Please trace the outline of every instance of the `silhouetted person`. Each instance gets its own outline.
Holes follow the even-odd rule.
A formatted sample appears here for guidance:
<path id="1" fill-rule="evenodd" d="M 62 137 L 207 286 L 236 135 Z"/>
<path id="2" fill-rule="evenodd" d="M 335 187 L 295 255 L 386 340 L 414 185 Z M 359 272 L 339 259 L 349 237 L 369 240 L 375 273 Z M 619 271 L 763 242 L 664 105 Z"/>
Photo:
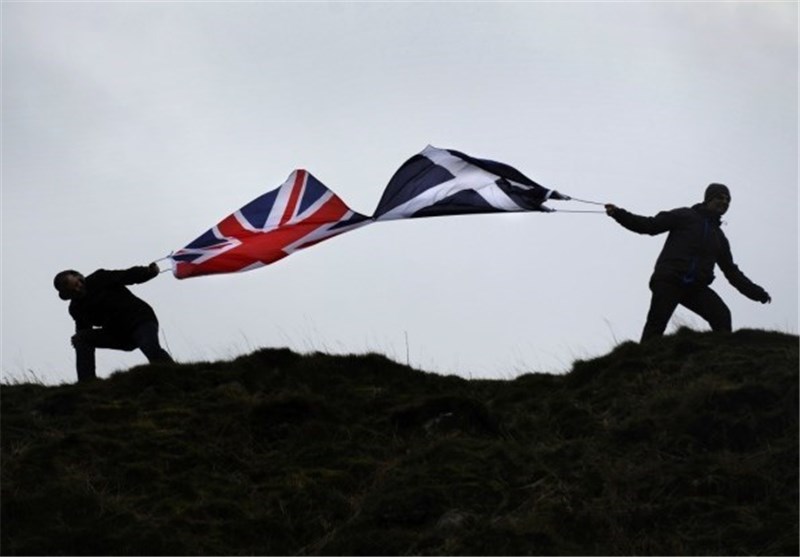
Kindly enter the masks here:
<path id="1" fill-rule="evenodd" d="M 130 351 L 140 349 L 151 362 L 173 362 L 172 358 L 161 346 L 158 339 L 159 324 L 156 315 L 151 306 L 133 294 L 126 286 L 145 282 L 159 275 L 159 268 L 155 262 L 147 266 L 139 266 L 124 270 L 98 270 L 86 277 L 73 270 L 62 271 L 55 276 L 54 283 L 61 299 L 70 300 L 69 311 L 76 323 L 76 331 L 71 343 L 75 347 L 78 382 L 95 380 L 95 349 L 102 348 Z"/>
<path id="2" fill-rule="evenodd" d="M 730 332 L 732 328 L 730 309 L 709 286 L 714 279 L 714 265 L 718 265 L 729 282 L 746 297 L 762 303 L 772 302 L 769 293 L 746 277 L 733 261 L 728 240 L 720 228 L 721 216 L 727 212 L 731 199 L 729 188 L 722 184 L 712 183 L 706 189 L 703 203 L 659 213 L 653 217 L 638 216 L 611 204 L 605 205 L 606 213 L 624 227 L 634 232 L 653 235 L 669 232 L 650 280 L 652 299 L 641 341 L 663 335 L 670 318 L 679 303 L 705 319 L 714 331 Z"/>

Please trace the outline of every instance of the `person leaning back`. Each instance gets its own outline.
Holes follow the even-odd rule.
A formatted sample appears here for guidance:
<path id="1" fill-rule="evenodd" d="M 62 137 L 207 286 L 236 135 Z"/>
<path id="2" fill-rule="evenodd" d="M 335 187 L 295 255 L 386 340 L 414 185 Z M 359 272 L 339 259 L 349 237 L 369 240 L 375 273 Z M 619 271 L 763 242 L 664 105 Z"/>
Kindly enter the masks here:
<path id="1" fill-rule="evenodd" d="M 731 332 L 732 326 L 730 310 L 724 302 L 709 286 L 714 278 L 714 266 L 718 265 L 729 282 L 746 297 L 762 303 L 772 302 L 769 294 L 760 286 L 749 280 L 733 261 L 728 240 L 720 228 L 721 218 L 728 210 L 731 200 L 730 190 L 724 184 L 712 183 L 706 189 L 703 202 L 688 208 L 682 208 L 661 212 L 653 217 L 635 215 L 613 204 L 605 204 L 606 213 L 626 229 L 642 234 L 657 235 L 665 232 L 669 233 L 650 280 L 652 299 L 641 341 L 663 335 L 670 318 L 678 305 L 682 305 L 705 319 L 714 331 Z"/>
<path id="2" fill-rule="evenodd" d="M 155 262 L 147 266 L 138 266 L 123 270 L 98 270 L 85 277 L 75 270 L 66 270 L 58 273 L 54 279 L 54 285 L 61 299 L 70 300 L 69 312 L 75 322 L 76 331 L 71 340 L 76 353 L 76 366 L 79 383 L 95 379 L 95 349 L 102 348 L 129 351 L 140 349 L 150 362 L 173 362 L 172 358 L 161 346 L 158 338 L 159 324 L 155 313 L 151 306 L 131 292 L 126 286 L 147 282 L 159 274 L 159 268 Z"/>

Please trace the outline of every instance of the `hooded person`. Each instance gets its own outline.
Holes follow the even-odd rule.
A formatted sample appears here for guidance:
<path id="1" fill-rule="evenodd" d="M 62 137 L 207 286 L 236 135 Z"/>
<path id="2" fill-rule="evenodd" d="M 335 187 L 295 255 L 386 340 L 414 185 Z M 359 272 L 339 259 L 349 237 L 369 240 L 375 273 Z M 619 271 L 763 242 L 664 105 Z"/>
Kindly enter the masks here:
<path id="1" fill-rule="evenodd" d="M 709 286 L 714 279 L 714 268 L 717 264 L 729 282 L 742 294 L 752 300 L 764 303 L 771 303 L 771 297 L 762 287 L 752 282 L 734 263 L 728 240 L 720 227 L 722 215 L 726 213 L 731 202 L 730 190 L 724 184 L 712 183 L 705 190 L 704 201 L 689 208 L 681 208 L 661 212 L 653 217 L 638 216 L 612 204 L 605 204 L 606 213 L 626 229 L 642 234 L 657 235 L 665 232 L 669 233 L 655 266 L 649 285 L 652 292 L 651 303 L 641 338 L 642 342 L 651 338 L 662 336 L 672 315 L 679 304 L 697 314 L 709 323 L 713 331 L 730 332 L 732 328 L 731 313 L 726 304 Z"/>
<path id="2" fill-rule="evenodd" d="M 85 277 L 75 270 L 66 270 L 58 273 L 54 279 L 54 285 L 62 300 L 70 300 L 69 312 L 75 322 L 76 331 L 71 340 L 76 352 L 76 366 L 79 383 L 96 379 L 95 364 L 95 349 L 102 348 L 130 351 L 140 349 L 150 362 L 173 362 L 171 356 L 161 347 L 158 337 L 159 325 L 156 315 L 151 306 L 133 294 L 126 286 L 143 283 L 150 280 L 160 273 L 156 262 L 147 266 L 138 266 L 123 270 L 98 270 Z"/>

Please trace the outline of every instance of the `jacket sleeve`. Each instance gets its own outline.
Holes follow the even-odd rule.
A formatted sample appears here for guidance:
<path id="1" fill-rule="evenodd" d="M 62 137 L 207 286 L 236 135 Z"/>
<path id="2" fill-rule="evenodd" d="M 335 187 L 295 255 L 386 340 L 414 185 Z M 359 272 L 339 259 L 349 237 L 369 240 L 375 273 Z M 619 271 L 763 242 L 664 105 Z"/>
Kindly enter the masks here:
<path id="1" fill-rule="evenodd" d="M 78 312 L 77 313 L 71 305 L 69 309 L 70 316 L 74 319 L 75 323 L 75 333 L 89 329 L 93 329 L 91 323 L 86 321 Z"/>
<path id="2" fill-rule="evenodd" d="M 136 266 L 125 270 L 99 270 L 94 273 L 96 280 L 106 286 L 115 285 L 127 285 L 140 284 L 148 281 L 158 275 L 158 271 L 154 271 L 148 266 Z"/>
<path id="3" fill-rule="evenodd" d="M 766 301 L 769 297 L 766 291 L 760 286 L 752 282 L 738 267 L 733 260 L 728 240 L 723 234 L 721 237 L 721 250 L 718 258 L 717 263 L 728 281 L 742 294 L 752 300 L 762 302 Z"/>
<path id="4" fill-rule="evenodd" d="M 640 234 L 657 235 L 671 230 L 676 224 L 678 217 L 675 211 L 663 211 L 652 217 L 648 217 L 637 215 L 623 209 L 617 209 L 612 216 L 620 225 L 627 229 Z"/>

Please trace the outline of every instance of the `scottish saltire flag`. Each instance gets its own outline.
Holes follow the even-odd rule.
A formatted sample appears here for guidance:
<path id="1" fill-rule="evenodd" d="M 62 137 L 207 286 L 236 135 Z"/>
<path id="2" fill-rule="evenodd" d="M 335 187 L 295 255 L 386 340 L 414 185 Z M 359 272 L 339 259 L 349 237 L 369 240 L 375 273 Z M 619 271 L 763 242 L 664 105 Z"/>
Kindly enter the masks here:
<path id="1" fill-rule="evenodd" d="M 277 261 L 298 250 L 371 222 L 370 218 L 353 211 L 337 196 L 305 170 L 295 170 L 280 187 L 258 197 L 227 217 L 183 248 L 171 254 L 174 276 L 180 279 L 196 276 L 252 270 Z"/>
<path id="2" fill-rule="evenodd" d="M 377 221 L 406 218 L 481 213 L 520 211 L 543 211 L 548 212 L 552 210 L 542 205 L 547 199 L 570 199 L 555 191 L 544 188 L 511 166 L 496 161 L 477 159 L 454 150 L 447 150 L 428 146 L 419 154 L 412 157 L 401 166 L 393 176 L 384 192 L 373 217 Z"/>

